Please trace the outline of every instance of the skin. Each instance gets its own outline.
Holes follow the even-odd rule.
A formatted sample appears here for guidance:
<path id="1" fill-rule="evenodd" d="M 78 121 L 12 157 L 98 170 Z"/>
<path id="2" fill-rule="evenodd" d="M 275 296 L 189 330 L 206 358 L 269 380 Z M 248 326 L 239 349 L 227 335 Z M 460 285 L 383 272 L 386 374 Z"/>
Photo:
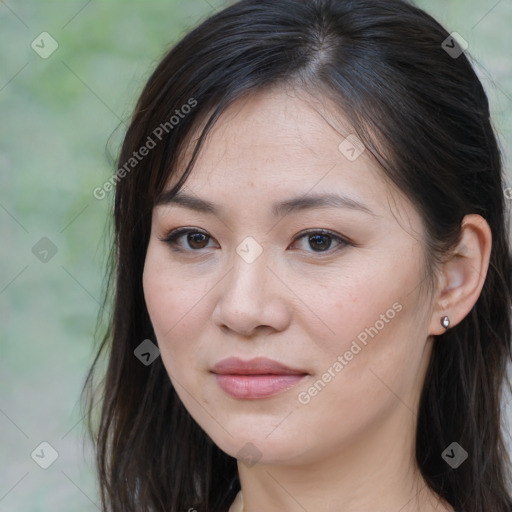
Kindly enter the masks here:
<path id="1" fill-rule="evenodd" d="M 143 278 L 145 299 L 166 370 L 188 412 L 221 449 L 238 460 L 245 511 L 394 512 L 452 511 L 451 507 L 428 489 L 418 472 L 414 457 L 416 418 L 420 394 L 435 337 L 445 331 L 439 319 L 448 314 L 452 326 L 460 322 L 476 302 L 487 272 L 492 237 L 487 223 L 476 214 L 464 217 L 462 241 L 439 272 L 436 287 L 429 294 L 425 284 L 424 231 L 420 216 L 411 203 L 385 180 L 367 150 L 352 162 L 337 149 L 350 130 L 326 122 L 329 111 L 310 98 L 274 89 L 255 93 L 231 105 L 215 125 L 185 186 L 186 193 L 220 204 L 223 214 L 213 215 L 173 205 L 155 206 Z M 257 400 L 234 399 L 221 390 L 210 370 L 215 363 L 231 355 L 246 359 L 262 355 L 310 373 L 303 383 L 271 397 Z M 313 193 L 341 193 L 364 203 L 373 213 L 333 207 L 295 212 L 276 220 L 269 212 L 273 202 Z M 401 307 L 350 361 L 306 405 L 297 398 L 317 382 L 367 327 L 373 326 L 397 302 Z M 204 231 L 210 238 L 187 241 L 186 234 L 176 241 L 182 252 L 174 251 L 161 239 L 178 226 Z M 343 244 L 329 237 L 317 244 L 306 236 L 294 241 L 297 234 L 308 229 L 328 229 L 354 243 Z M 235 250 L 248 235 L 255 239 L 264 252 L 249 264 Z M 172 176 L 167 188 L 174 184 L 178 176 Z"/>

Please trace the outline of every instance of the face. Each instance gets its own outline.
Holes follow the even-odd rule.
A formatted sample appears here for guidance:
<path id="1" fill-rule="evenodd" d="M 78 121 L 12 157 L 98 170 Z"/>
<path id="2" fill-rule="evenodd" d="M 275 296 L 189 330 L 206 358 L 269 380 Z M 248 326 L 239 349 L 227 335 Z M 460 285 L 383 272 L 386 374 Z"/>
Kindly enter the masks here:
<path id="1" fill-rule="evenodd" d="M 421 283 L 424 279 L 423 230 L 420 217 L 412 205 L 385 181 L 366 149 L 357 157 L 358 150 L 345 139 L 350 131 L 326 121 L 327 112 L 320 113 L 313 99 L 275 90 L 257 93 L 230 106 L 214 127 L 181 194 L 212 203 L 215 212 L 197 209 L 189 202 L 162 203 L 154 208 L 143 279 L 145 299 L 163 362 L 178 395 L 193 418 L 220 448 L 233 457 L 255 459 L 268 464 L 313 462 L 358 444 L 394 421 L 396 427 L 412 421 L 430 353 L 428 330 L 430 306 Z M 332 200 L 320 202 L 319 197 L 330 194 Z"/>

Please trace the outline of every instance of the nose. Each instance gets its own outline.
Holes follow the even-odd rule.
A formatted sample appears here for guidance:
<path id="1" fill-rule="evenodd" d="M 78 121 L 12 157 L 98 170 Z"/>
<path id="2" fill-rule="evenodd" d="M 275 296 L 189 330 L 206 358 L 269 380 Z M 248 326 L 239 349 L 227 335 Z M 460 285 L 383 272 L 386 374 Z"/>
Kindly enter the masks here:
<path id="1" fill-rule="evenodd" d="M 251 262 L 245 260 L 235 252 L 232 262 L 233 266 L 219 284 L 218 292 L 218 299 L 212 317 L 214 323 L 224 330 L 228 330 L 245 337 L 252 337 L 263 331 L 271 332 L 284 330 L 290 324 L 291 310 L 289 301 L 290 291 L 279 276 L 279 271 L 267 255 L 266 250 L 255 260 Z"/>

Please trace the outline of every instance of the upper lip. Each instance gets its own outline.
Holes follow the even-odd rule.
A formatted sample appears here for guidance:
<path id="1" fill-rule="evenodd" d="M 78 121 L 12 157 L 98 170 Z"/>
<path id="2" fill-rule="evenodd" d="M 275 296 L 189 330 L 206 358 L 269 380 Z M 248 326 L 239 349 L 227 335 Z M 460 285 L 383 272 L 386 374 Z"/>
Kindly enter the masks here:
<path id="1" fill-rule="evenodd" d="M 270 374 L 283 375 L 295 374 L 296 375 L 307 374 L 306 371 L 289 367 L 277 361 L 262 357 L 255 358 L 245 361 L 235 357 L 231 357 L 220 361 L 212 368 L 212 372 L 218 374 L 258 375 Z"/>

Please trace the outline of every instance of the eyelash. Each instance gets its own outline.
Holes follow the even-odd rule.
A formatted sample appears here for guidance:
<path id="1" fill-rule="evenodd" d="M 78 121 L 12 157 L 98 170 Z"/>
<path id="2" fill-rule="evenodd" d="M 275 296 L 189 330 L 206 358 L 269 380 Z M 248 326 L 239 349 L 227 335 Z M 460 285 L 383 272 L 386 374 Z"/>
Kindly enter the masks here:
<path id="1" fill-rule="evenodd" d="M 173 251 L 180 252 L 199 252 L 207 248 L 197 249 L 186 249 L 180 246 L 177 241 L 178 239 L 187 234 L 201 234 L 206 236 L 209 242 L 213 237 L 202 231 L 194 228 L 178 228 L 171 231 L 159 239 L 168 245 Z M 312 251 L 313 253 L 320 254 L 326 254 L 330 255 L 334 252 L 343 248 L 348 245 L 355 245 L 354 243 L 343 237 L 335 233 L 325 229 L 317 229 L 300 233 L 294 238 L 293 243 L 303 238 L 314 235 L 327 236 L 339 242 L 339 245 L 333 248 L 330 248 L 324 251 Z"/>

